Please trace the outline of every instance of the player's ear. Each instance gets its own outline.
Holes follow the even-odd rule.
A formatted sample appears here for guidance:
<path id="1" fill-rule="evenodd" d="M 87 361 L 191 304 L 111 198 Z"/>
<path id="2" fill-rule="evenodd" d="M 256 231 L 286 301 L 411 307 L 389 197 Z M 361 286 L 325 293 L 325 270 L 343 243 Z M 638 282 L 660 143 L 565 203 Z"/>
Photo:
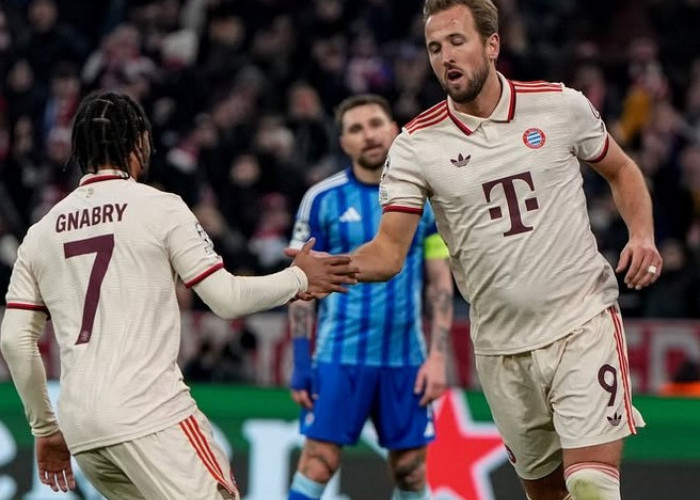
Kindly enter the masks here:
<path id="1" fill-rule="evenodd" d="M 350 156 L 350 154 L 348 151 L 347 141 L 347 137 L 345 133 L 341 133 L 339 137 L 339 141 L 341 148 L 346 155 Z"/>
<path id="2" fill-rule="evenodd" d="M 493 62 L 497 60 L 500 50 L 500 37 L 498 33 L 494 33 L 486 39 L 486 51 L 488 59 Z"/>

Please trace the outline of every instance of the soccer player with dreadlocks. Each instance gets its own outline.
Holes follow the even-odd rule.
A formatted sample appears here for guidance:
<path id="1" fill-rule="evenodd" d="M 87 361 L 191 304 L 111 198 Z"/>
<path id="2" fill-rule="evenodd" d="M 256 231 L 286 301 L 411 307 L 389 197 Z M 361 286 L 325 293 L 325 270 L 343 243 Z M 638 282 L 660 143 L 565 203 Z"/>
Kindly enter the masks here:
<path id="1" fill-rule="evenodd" d="M 346 291 L 343 285 L 355 283 L 348 257 L 320 257 L 309 254 L 313 239 L 287 270 L 261 277 L 237 277 L 226 272 L 205 231 L 181 199 L 137 182 L 147 173 L 152 148 L 150 125 L 141 107 L 129 97 L 114 93 L 94 93 L 85 98 L 78 110 L 73 127 L 72 158 L 84 173 L 79 186 L 29 230 L 19 250 L 6 300 L 7 306 L 0 333 L 0 345 L 25 409 L 36 443 L 39 477 L 55 491 L 76 487 L 70 461 L 71 453 L 94 486 L 110 500 L 207 500 L 239 497 L 227 459 L 213 440 L 211 427 L 192 398 L 176 363 L 180 340 L 180 318 L 175 291 L 176 274 L 222 318 L 231 318 L 282 305 L 303 291 L 315 292 Z M 59 424 L 48 399 L 46 376 L 36 343 L 49 316 L 60 348 L 61 368 L 61 391 L 58 404 Z"/>

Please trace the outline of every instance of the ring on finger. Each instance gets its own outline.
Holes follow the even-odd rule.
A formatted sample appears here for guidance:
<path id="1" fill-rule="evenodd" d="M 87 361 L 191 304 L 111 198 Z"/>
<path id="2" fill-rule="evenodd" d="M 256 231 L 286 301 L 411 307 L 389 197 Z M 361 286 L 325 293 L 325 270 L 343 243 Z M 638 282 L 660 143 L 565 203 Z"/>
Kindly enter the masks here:
<path id="1" fill-rule="evenodd" d="M 647 272 L 650 274 L 654 275 L 656 274 L 658 269 L 657 268 L 655 265 L 650 265 L 649 267 L 648 265 Z"/>

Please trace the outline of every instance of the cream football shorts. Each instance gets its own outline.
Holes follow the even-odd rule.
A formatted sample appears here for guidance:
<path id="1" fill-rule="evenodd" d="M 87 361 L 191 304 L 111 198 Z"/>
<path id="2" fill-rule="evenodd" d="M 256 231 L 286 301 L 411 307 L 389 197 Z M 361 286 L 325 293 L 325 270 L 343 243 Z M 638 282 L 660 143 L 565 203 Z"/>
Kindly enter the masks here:
<path id="1" fill-rule="evenodd" d="M 476 366 L 480 381 L 497 426 L 507 447 L 510 461 L 521 478 L 531 480 L 542 478 L 554 471 L 562 462 L 561 450 L 608 443 L 636 433 L 636 427 L 644 427 L 644 421 L 631 402 L 630 380 L 625 337 L 618 309 L 611 306 L 565 337 L 543 348 L 513 355 L 476 355 Z"/>
<path id="2" fill-rule="evenodd" d="M 211 427 L 205 416 L 198 409 L 194 414 L 180 423 L 158 432 L 127 442 L 79 453 L 75 457 L 82 471 L 97 490 L 109 500 L 227 500 L 240 498 L 226 456 L 214 441 Z"/>

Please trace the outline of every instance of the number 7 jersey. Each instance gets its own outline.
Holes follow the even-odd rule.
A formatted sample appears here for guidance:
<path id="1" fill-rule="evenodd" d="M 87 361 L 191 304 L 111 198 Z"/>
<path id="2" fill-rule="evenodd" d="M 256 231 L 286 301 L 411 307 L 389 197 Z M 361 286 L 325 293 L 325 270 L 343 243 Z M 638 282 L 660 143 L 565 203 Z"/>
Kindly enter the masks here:
<path id="1" fill-rule="evenodd" d="M 434 211 L 438 229 L 449 249 L 452 267 L 460 292 L 470 304 L 471 331 L 477 355 L 510 354 L 542 348 L 571 332 L 615 302 L 619 293 L 613 270 L 598 250 L 589 222 L 578 159 L 595 163 L 605 157 L 608 146 L 607 132 L 599 114 L 582 94 L 561 84 L 542 82 L 511 82 L 498 73 L 502 90 L 499 102 L 489 118 L 479 118 L 458 112 L 448 98 L 408 123 L 392 145 L 379 189 L 383 211 L 417 211 L 429 199 Z"/>
<path id="2" fill-rule="evenodd" d="M 189 288 L 224 266 L 210 240 L 192 213 L 179 197 L 136 182 L 119 171 L 102 171 L 97 175 L 85 175 L 79 186 L 30 229 L 20 247 L 7 296 L 7 307 L 45 311 L 49 315 L 60 351 L 61 367 L 61 390 L 58 407 L 59 423 L 72 453 L 131 440 L 171 426 L 190 416 L 196 407 L 176 362 L 180 345 L 180 315 L 174 288 L 178 274 Z"/>

